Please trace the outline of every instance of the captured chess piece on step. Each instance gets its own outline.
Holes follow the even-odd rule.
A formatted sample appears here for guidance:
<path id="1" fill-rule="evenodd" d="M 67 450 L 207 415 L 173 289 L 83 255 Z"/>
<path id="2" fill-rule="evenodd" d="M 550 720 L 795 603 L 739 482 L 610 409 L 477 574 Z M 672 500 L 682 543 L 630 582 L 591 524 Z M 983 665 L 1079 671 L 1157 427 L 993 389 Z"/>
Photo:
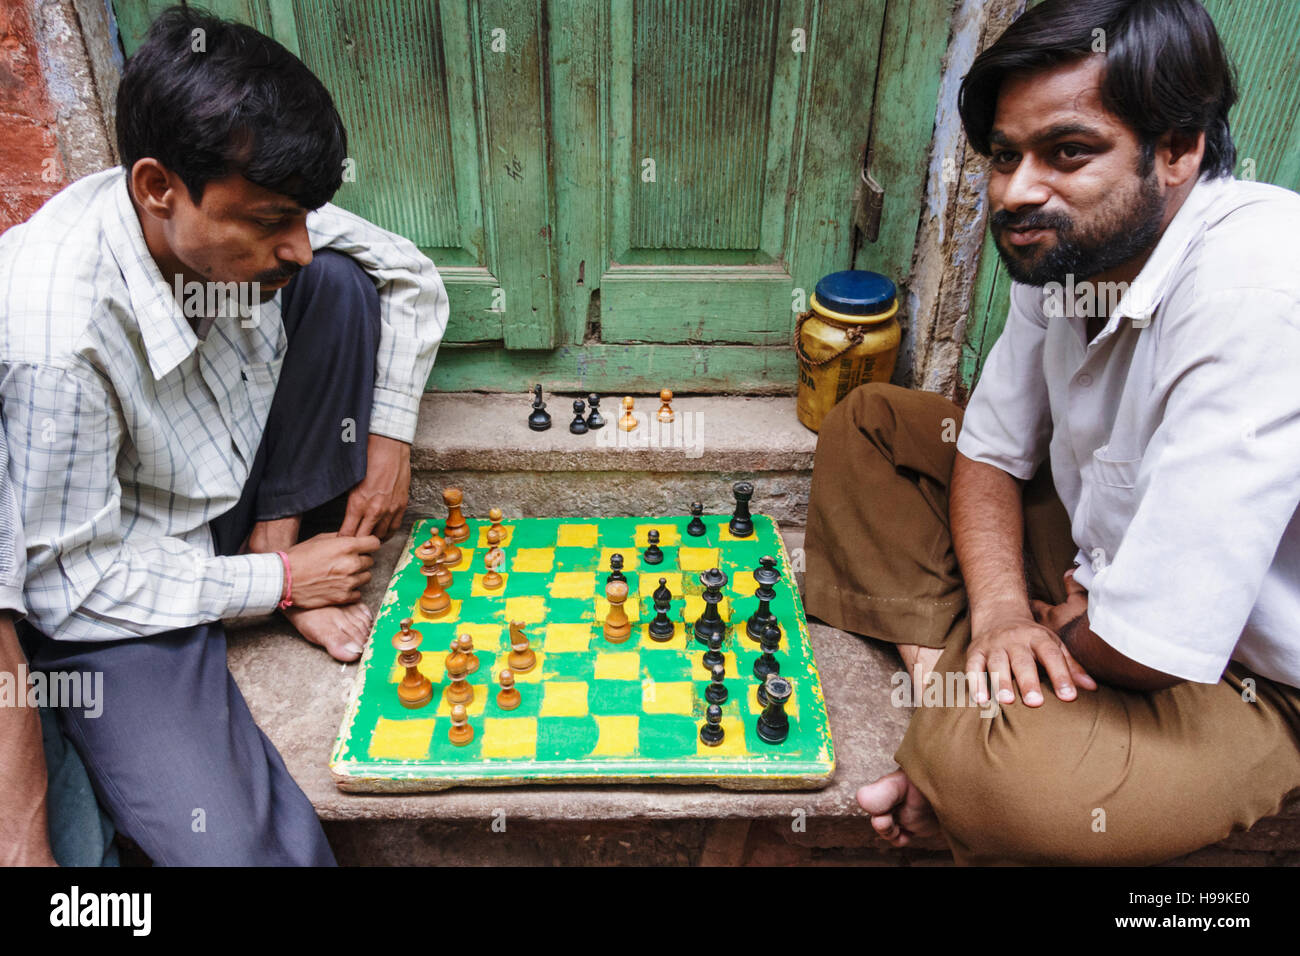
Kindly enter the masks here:
<path id="1" fill-rule="evenodd" d="M 588 403 L 590 411 L 586 421 L 586 427 L 590 430 L 597 430 L 605 425 L 605 421 L 598 408 L 600 397 L 595 393 L 590 393 L 588 397 Z"/>
<path id="2" fill-rule="evenodd" d="M 612 643 L 621 643 L 627 640 L 630 634 L 630 620 L 623 606 L 628 597 L 629 589 L 626 581 L 614 581 L 606 585 L 606 596 L 609 603 L 609 611 L 604 624 L 604 637 Z"/>
<path id="3" fill-rule="evenodd" d="M 528 419 L 528 427 L 534 431 L 544 431 L 550 428 L 552 423 L 550 414 L 545 411 L 546 406 L 542 398 L 542 386 L 538 383 L 534 388 L 534 395 L 533 410 Z"/>
<path id="4" fill-rule="evenodd" d="M 582 399 L 577 399 L 573 403 L 574 418 L 569 427 L 570 432 L 574 434 L 584 434 L 588 432 L 588 427 L 584 418 L 585 404 Z"/>
<path id="5" fill-rule="evenodd" d="M 637 427 L 638 423 L 637 419 L 633 411 L 634 405 L 634 399 L 630 396 L 625 396 L 622 400 L 623 414 L 619 419 L 619 428 L 625 431 L 632 431 Z"/>
<path id="6" fill-rule="evenodd" d="M 432 683 L 418 668 L 422 656 L 418 649 L 423 639 L 421 633 L 412 628 L 413 619 L 407 618 L 401 622 L 401 629 L 392 639 L 393 646 L 399 651 L 398 662 L 406 670 L 398 688 L 399 700 L 404 707 L 411 709 L 422 707 L 432 699 Z"/>
<path id="7" fill-rule="evenodd" d="M 661 405 L 657 414 L 657 418 L 660 423 L 672 423 L 675 419 L 675 415 L 671 405 L 673 398 L 673 392 L 668 389 L 663 389 L 659 394 Z"/>

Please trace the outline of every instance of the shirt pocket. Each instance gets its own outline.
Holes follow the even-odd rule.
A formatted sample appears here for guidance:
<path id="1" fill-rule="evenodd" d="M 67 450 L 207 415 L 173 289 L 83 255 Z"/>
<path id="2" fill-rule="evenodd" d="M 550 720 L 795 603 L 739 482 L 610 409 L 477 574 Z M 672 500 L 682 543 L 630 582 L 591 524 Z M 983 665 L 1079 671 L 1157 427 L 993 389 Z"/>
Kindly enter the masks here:
<path id="1" fill-rule="evenodd" d="M 1086 504 L 1083 534 L 1088 540 L 1082 543 L 1090 553 L 1100 548 L 1106 564 L 1113 559 L 1132 520 L 1139 502 L 1136 486 L 1142 458 L 1116 459 L 1106 457 L 1102 448 L 1093 453 L 1090 467 L 1082 477 Z"/>
<path id="2" fill-rule="evenodd" d="M 283 365 L 283 357 L 269 362 L 254 362 L 242 366 L 240 374 L 243 389 L 235 390 L 235 394 L 241 395 L 243 408 L 236 408 L 235 438 L 244 458 L 250 463 L 262 436 Z"/>

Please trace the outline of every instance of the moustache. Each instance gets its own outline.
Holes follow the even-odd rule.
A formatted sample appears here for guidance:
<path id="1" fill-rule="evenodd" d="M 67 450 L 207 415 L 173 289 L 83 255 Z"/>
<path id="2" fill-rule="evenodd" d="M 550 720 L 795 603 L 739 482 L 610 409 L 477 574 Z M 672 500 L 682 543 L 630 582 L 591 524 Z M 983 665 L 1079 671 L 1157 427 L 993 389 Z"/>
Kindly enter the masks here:
<path id="1" fill-rule="evenodd" d="M 1019 230 L 1040 229 L 1054 229 L 1060 232 L 1068 232 L 1072 227 L 1072 221 L 1062 214 L 1033 213 L 1015 215 L 1006 210 L 999 210 L 990 217 L 991 228 L 998 230 L 1015 229 Z"/>

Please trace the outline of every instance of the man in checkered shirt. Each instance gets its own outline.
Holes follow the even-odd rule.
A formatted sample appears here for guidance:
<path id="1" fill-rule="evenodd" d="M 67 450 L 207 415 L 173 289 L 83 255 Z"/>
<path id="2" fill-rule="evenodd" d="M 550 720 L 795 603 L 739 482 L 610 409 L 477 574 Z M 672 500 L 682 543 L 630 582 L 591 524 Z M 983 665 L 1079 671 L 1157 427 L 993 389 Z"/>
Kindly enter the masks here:
<path id="1" fill-rule="evenodd" d="M 341 661 L 357 659 L 369 632 L 369 612 L 358 600 L 377 546 L 403 519 L 419 400 L 447 320 L 448 298 L 433 264 L 408 241 L 327 203 L 342 183 L 347 137 L 328 92 L 296 57 L 253 29 L 175 8 L 162 14 L 125 70 L 116 101 L 120 166 L 86 177 L 61 191 L 27 222 L 0 236 L 0 396 L 27 548 L 23 642 L 36 669 L 103 674 L 104 706 L 96 718 L 66 708 L 59 717 L 116 826 L 162 864 L 330 864 L 334 860 L 312 807 L 251 715 L 227 667 L 223 618 L 282 610 L 300 632 Z M 346 498 L 346 515 L 336 533 L 298 540 L 302 514 Z"/>

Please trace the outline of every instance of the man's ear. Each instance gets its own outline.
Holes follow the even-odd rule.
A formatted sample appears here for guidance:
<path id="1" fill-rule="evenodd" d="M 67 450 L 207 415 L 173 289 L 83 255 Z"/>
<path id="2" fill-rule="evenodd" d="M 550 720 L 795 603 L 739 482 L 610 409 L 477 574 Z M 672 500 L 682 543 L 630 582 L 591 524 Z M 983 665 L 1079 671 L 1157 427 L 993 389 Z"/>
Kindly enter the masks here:
<path id="1" fill-rule="evenodd" d="M 133 198 L 147 212 L 157 219 L 170 219 L 174 214 L 174 209 L 177 198 L 173 182 L 174 177 L 165 166 L 152 157 L 145 157 L 136 161 L 130 172 L 130 187 Z"/>
<path id="2" fill-rule="evenodd" d="M 1156 153 L 1157 167 L 1167 188 L 1177 188 L 1198 177 L 1205 149 L 1205 134 L 1203 130 L 1192 134 L 1175 131 L 1169 131 L 1163 135 L 1157 145 Z"/>

